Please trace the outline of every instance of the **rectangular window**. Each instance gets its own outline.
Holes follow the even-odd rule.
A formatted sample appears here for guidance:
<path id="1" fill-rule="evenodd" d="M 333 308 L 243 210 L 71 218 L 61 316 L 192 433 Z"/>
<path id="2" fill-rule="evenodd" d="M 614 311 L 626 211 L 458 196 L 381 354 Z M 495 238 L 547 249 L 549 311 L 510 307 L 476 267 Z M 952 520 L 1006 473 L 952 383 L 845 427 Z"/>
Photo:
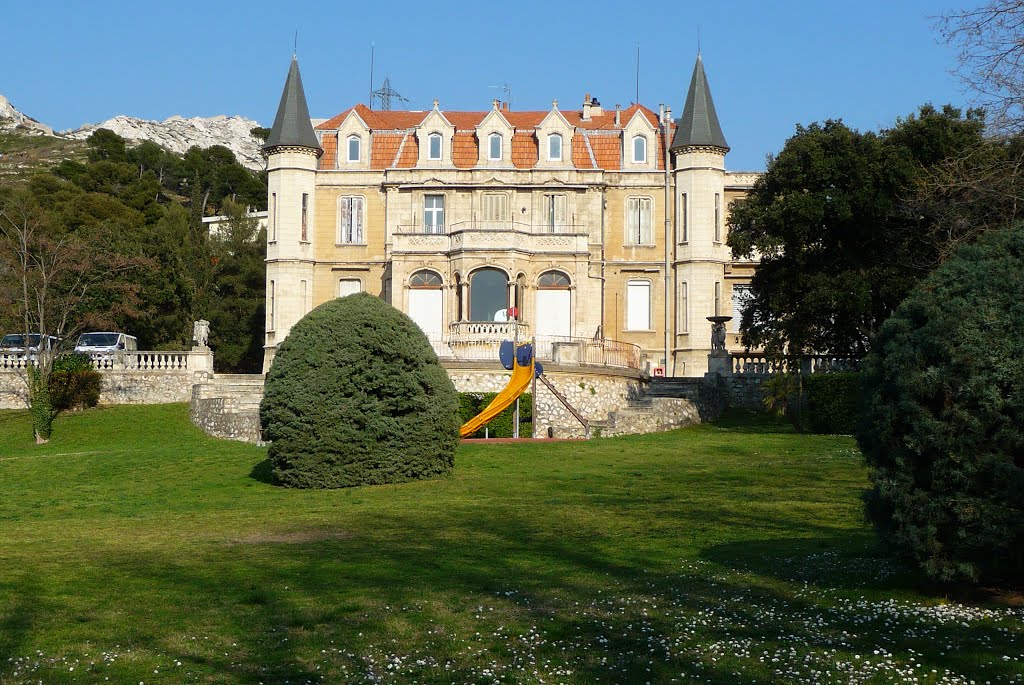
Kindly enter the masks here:
<path id="1" fill-rule="evenodd" d="M 441 234 L 445 232 L 444 209 L 445 199 L 444 195 L 424 195 L 424 232 L 432 234 Z"/>
<path id="2" fill-rule="evenodd" d="M 275 301 L 276 292 L 275 281 L 271 280 L 269 284 L 268 293 L 268 303 L 267 307 L 268 319 L 268 330 L 272 331 L 275 330 L 276 300 Z"/>
<path id="3" fill-rule="evenodd" d="M 716 193 L 714 203 L 714 242 L 719 243 L 721 242 L 721 211 L 720 194 Z"/>
<path id="4" fill-rule="evenodd" d="M 504 229 L 508 227 L 508 196 L 503 193 L 485 193 L 482 197 L 482 201 L 483 229 Z"/>
<path id="5" fill-rule="evenodd" d="M 353 135 L 348 138 L 348 162 L 356 162 L 360 161 L 361 145 L 361 139 L 357 136 Z"/>
<path id="6" fill-rule="evenodd" d="M 344 196 L 339 198 L 339 233 L 338 242 L 345 244 L 365 244 L 364 233 L 364 201 L 362 196 Z"/>
<path id="7" fill-rule="evenodd" d="M 679 286 L 679 292 L 677 302 L 677 333 L 688 333 L 688 283 L 682 282 Z"/>
<path id="8" fill-rule="evenodd" d="M 300 240 L 304 242 L 308 240 L 308 229 L 307 225 L 308 215 L 308 193 L 302 193 L 301 216 L 301 235 Z"/>
<path id="9" fill-rule="evenodd" d="M 489 160 L 502 160 L 502 135 L 495 133 L 490 135 L 489 140 Z"/>
<path id="10" fill-rule="evenodd" d="M 732 314 L 733 318 L 731 323 L 733 332 L 739 332 L 743 314 L 749 305 L 753 296 L 751 290 L 750 285 L 734 285 L 732 289 L 732 305 L 733 309 Z"/>
<path id="11" fill-rule="evenodd" d="M 344 297 L 361 292 L 362 291 L 360 279 L 344 279 L 339 279 L 338 297 Z"/>
<path id="12" fill-rule="evenodd" d="M 680 197 L 678 220 L 678 225 L 679 243 L 688 243 L 688 197 L 686 193 L 682 193 Z"/>
<path id="13" fill-rule="evenodd" d="M 442 155 L 442 137 L 438 134 L 431 134 L 428 138 L 428 151 L 430 160 L 440 160 Z"/>
<path id="14" fill-rule="evenodd" d="M 269 240 L 272 242 L 276 241 L 277 215 L 277 193 L 271 193 L 271 197 L 269 217 L 270 229 L 269 233 L 270 237 Z"/>
<path id="15" fill-rule="evenodd" d="M 545 213 L 545 227 L 547 232 L 554 233 L 563 231 L 567 225 L 567 196 L 563 194 L 544 195 Z"/>
<path id="16" fill-rule="evenodd" d="M 647 245 L 653 244 L 652 218 L 653 203 L 651 198 L 639 197 L 631 197 L 627 199 L 626 244 Z"/>
<path id="17" fill-rule="evenodd" d="M 649 281 L 639 280 L 632 280 L 627 282 L 627 295 L 626 310 L 627 318 L 625 330 L 646 331 L 651 329 L 650 303 L 651 299 L 651 285 Z"/>
<path id="18" fill-rule="evenodd" d="M 721 316 L 721 282 L 714 282 L 714 316 Z"/>

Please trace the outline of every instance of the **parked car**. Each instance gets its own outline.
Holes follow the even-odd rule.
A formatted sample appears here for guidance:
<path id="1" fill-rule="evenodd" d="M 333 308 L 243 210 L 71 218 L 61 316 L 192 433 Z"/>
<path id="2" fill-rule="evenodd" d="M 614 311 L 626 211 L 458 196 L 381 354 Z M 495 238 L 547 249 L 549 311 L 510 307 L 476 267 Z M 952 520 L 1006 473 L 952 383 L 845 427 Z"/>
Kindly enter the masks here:
<path id="1" fill-rule="evenodd" d="M 138 347 L 137 337 L 117 332 L 89 332 L 81 335 L 74 349 L 75 354 L 98 355 L 109 355 L 117 352 L 132 351 L 137 351 Z"/>
<path id="2" fill-rule="evenodd" d="M 16 333 L 5 335 L 0 341 L 0 354 L 9 355 L 19 355 L 25 353 L 26 337 L 28 344 L 28 353 L 34 358 L 39 352 L 41 348 L 47 350 L 56 350 L 59 339 L 53 336 L 43 336 L 38 333 Z"/>

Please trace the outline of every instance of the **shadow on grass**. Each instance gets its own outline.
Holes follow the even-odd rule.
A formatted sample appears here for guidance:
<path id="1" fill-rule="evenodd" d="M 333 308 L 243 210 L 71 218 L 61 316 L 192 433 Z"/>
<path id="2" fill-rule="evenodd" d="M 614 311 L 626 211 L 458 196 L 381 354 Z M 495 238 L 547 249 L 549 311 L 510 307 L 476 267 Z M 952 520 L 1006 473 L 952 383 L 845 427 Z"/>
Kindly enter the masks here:
<path id="1" fill-rule="evenodd" d="M 273 485 L 278 485 L 278 482 L 273 473 L 273 465 L 268 457 L 255 465 L 250 472 L 249 477 L 262 483 Z"/>
<path id="2" fill-rule="evenodd" d="M 720 417 L 709 423 L 713 427 L 735 433 L 749 433 L 753 434 L 774 433 L 796 433 L 795 426 L 786 418 L 780 418 L 764 412 L 739 409 L 729 409 Z"/>

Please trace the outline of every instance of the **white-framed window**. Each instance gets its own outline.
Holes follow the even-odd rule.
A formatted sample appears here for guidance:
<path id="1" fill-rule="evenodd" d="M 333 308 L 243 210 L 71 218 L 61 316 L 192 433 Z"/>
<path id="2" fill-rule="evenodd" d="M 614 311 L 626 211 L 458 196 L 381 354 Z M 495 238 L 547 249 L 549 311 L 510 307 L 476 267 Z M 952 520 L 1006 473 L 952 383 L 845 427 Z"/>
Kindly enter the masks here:
<path id="1" fill-rule="evenodd" d="M 301 200 L 301 228 L 300 241 L 304 242 L 308 242 L 308 200 L 309 196 L 308 193 L 303 193 Z"/>
<path id="2" fill-rule="evenodd" d="M 627 285 L 626 318 L 626 330 L 637 331 L 646 331 L 651 330 L 651 282 L 647 280 L 628 280 Z"/>
<path id="3" fill-rule="evenodd" d="M 277 239 L 276 233 L 277 225 L 277 193 L 271 193 L 269 217 L 270 230 L 269 231 L 269 242 L 275 242 Z"/>
<path id="4" fill-rule="evenodd" d="M 714 304 L 714 316 L 721 316 L 721 283 L 717 281 L 714 284 L 714 290 L 713 294 Z"/>
<path id="5" fill-rule="evenodd" d="M 347 137 L 347 162 L 359 162 L 361 158 L 361 140 L 360 136 L 354 134 Z"/>
<path id="6" fill-rule="evenodd" d="M 683 192 L 680 196 L 677 218 L 677 232 L 680 243 L 688 243 L 688 195 Z"/>
<path id="7" fill-rule="evenodd" d="M 365 220 L 365 202 L 363 196 L 340 196 L 338 202 L 338 244 L 365 244 L 364 224 Z"/>
<path id="8" fill-rule="evenodd" d="M 424 233 L 441 234 L 445 232 L 445 196 L 438 194 L 424 195 Z"/>
<path id="9" fill-rule="evenodd" d="M 688 332 L 688 282 L 680 282 L 679 287 L 677 301 L 677 332 L 682 333 Z"/>
<path id="10" fill-rule="evenodd" d="M 494 161 L 500 161 L 502 158 L 503 138 L 500 133 L 491 133 L 488 137 L 488 159 Z"/>
<path id="11" fill-rule="evenodd" d="M 632 147 L 633 163 L 647 163 L 647 140 L 645 136 L 641 135 L 637 135 L 632 138 Z"/>
<path id="12" fill-rule="evenodd" d="M 275 330 L 276 318 L 276 284 L 274 280 L 270 280 L 267 297 L 268 298 L 267 307 L 268 331 L 272 331 Z"/>
<path id="13" fill-rule="evenodd" d="M 341 278 L 338 282 L 338 297 L 344 297 L 361 292 L 362 292 L 362 281 L 357 278 Z"/>
<path id="14" fill-rule="evenodd" d="M 508 195 L 504 193 L 484 193 L 481 198 L 483 229 L 503 229 L 508 227 L 509 218 L 508 207 Z"/>
<path id="15" fill-rule="evenodd" d="M 442 136 L 438 133 L 432 133 L 428 135 L 428 159 L 433 160 L 440 160 L 442 157 Z"/>
<path id="16" fill-rule="evenodd" d="M 627 212 L 625 230 L 625 243 L 631 245 L 654 245 L 652 224 L 653 200 L 648 197 L 628 197 L 627 202 Z"/>
<path id="17" fill-rule="evenodd" d="M 564 194 L 546 194 L 544 197 L 544 226 L 547 231 L 551 233 L 561 232 L 567 225 L 567 196 Z"/>
<path id="18" fill-rule="evenodd" d="M 562 161 L 562 138 L 561 134 L 555 133 L 548 136 L 547 157 L 548 161 Z"/>
<path id="19" fill-rule="evenodd" d="M 753 297 L 750 284 L 744 284 L 742 285 L 733 285 L 732 290 L 732 330 L 735 332 L 740 332 L 740 326 L 744 312 L 750 304 Z"/>
<path id="20" fill-rule="evenodd" d="M 718 243 L 721 242 L 721 201 L 720 194 L 716 192 L 714 199 L 714 242 Z"/>

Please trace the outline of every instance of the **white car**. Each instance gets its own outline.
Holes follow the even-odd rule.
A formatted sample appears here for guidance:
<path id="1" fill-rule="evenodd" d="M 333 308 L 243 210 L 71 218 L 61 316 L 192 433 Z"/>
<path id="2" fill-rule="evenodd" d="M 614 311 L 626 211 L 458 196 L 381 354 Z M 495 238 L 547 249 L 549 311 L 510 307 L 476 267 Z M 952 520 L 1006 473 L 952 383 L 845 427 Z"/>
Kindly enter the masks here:
<path id="1" fill-rule="evenodd" d="M 110 355 L 118 352 L 131 351 L 137 351 L 138 347 L 137 338 L 123 333 L 113 332 L 89 332 L 81 335 L 74 349 L 75 354 L 85 354 L 90 356 L 101 355 Z"/>

